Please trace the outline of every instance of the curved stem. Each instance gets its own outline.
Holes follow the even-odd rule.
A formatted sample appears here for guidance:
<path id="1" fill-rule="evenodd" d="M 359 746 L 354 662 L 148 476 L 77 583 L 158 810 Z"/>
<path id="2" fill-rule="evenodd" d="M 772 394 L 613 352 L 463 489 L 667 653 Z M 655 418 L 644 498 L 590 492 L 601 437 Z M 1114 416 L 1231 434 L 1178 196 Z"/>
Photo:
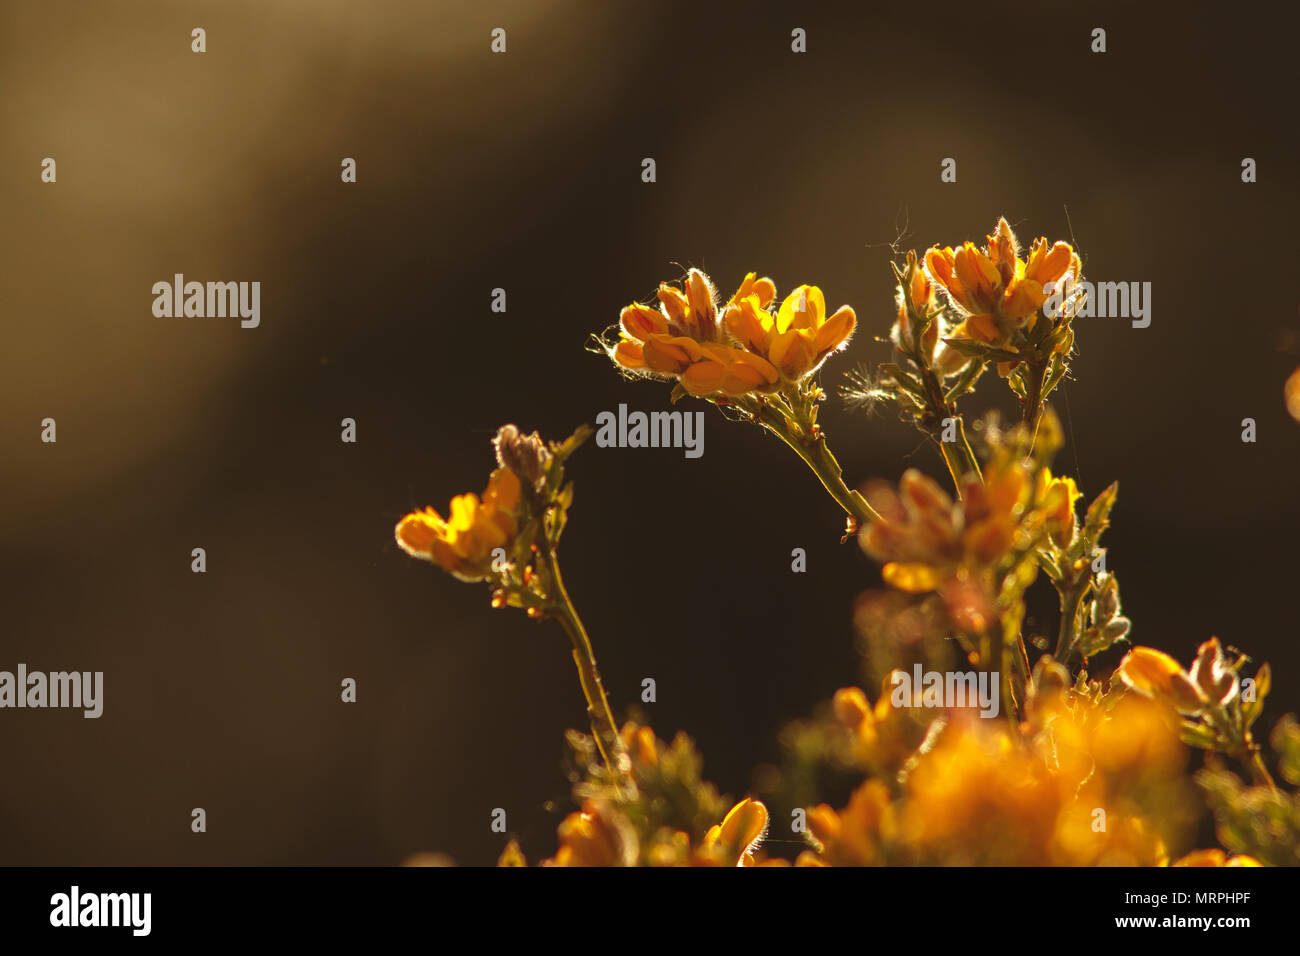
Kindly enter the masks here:
<path id="1" fill-rule="evenodd" d="M 555 550 L 545 546 L 542 550 L 544 564 L 551 582 L 550 604 L 548 610 L 558 619 L 568 635 L 573 647 L 573 657 L 578 670 L 580 682 L 587 705 L 587 710 L 596 744 L 607 768 L 614 770 L 611 754 L 618 747 L 618 737 L 612 712 L 604 691 L 591 642 L 563 582 Z"/>
<path id="2" fill-rule="evenodd" d="M 843 480 L 841 467 L 831 452 L 823 435 L 804 436 L 793 434 L 790 420 L 778 409 L 765 402 L 760 402 L 756 414 L 760 422 L 791 448 L 812 470 L 835 501 L 860 525 L 880 518 L 861 495 L 847 486 Z"/>
<path id="3" fill-rule="evenodd" d="M 1250 762 L 1250 766 L 1257 783 L 1266 786 L 1274 792 L 1277 792 L 1277 786 L 1266 766 L 1259 751 L 1255 749 L 1252 753 L 1252 758 Z"/>
<path id="4" fill-rule="evenodd" d="M 982 481 L 982 474 L 965 432 L 963 420 L 960 416 L 953 416 L 957 440 L 952 442 L 943 441 L 941 435 L 937 438 L 941 453 L 947 466 L 957 495 L 962 496 L 963 479 L 966 475 L 973 474 Z"/>
<path id="5" fill-rule="evenodd" d="M 1057 644 L 1054 657 L 1059 663 L 1066 664 L 1073 650 L 1076 639 L 1075 627 L 1080 605 L 1087 589 L 1088 578 L 1086 575 L 1083 581 L 1074 583 L 1061 593 L 1061 618 Z"/>
<path id="6" fill-rule="evenodd" d="M 962 416 L 957 414 L 955 404 L 949 402 L 941 381 L 933 370 L 917 354 L 912 357 L 925 389 L 928 406 L 922 420 L 933 423 L 930 434 L 939 446 L 940 452 L 949 471 L 956 495 L 961 498 L 964 476 L 973 473 L 982 483 L 982 473 L 966 435 Z M 956 440 L 949 442 L 943 440 L 944 421 L 952 419 Z"/>

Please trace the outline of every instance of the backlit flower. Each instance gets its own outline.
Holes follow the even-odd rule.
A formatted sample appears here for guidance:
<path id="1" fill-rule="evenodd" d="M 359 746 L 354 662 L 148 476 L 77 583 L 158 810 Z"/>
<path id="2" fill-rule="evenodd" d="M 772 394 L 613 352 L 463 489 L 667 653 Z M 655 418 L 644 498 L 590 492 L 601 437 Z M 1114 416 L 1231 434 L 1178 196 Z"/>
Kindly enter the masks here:
<path id="1" fill-rule="evenodd" d="M 637 858 L 637 843 L 635 833 L 621 818 L 615 809 L 600 801 L 588 800 L 579 811 L 568 815 L 558 827 L 559 847 L 555 856 L 542 865 L 565 867 L 602 867 L 634 865 Z"/>
<path id="2" fill-rule="evenodd" d="M 768 813 L 763 803 L 747 798 L 734 806 L 720 823 L 709 829 L 702 842 L 699 862 L 713 862 L 728 866 L 755 866 L 754 854 L 766 833 L 768 825 Z"/>
<path id="3" fill-rule="evenodd" d="M 1083 695 L 1073 695 L 1069 705 L 1058 703 L 1049 729 L 1022 736 L 1004 722 L 965 718 L 953 719 L 931 736 L 893 788 L 877 776 L 860 785 L 842 811 L 823 804 L 807 810 L 808 830 L 818 845 L 816 861 L 833 865 L 1159 865 L 1167 861 L 1166 844 L 1180 835 L 1191 820 L 1187 782 L 1180 774 L 1186 753 L 1156 707 L 1135 697 L 1110 709 Z M 838 706 L 858 709 L 840 695 Z"/>
<path id="4" fill-rule="evenodd" d="M 1023 465 L 1010 461 L 987 468 L 983 483 L 972 474 L 963 483 L 963 499 L 956 503 L 932 480 L 913 468 L 904 473 L 896 493 L 888 484 L 878 482 L 865 489 L 867 501 L 880 517 L 862 529 L 859 543 L 868 554 L 883 563 L 882 579 L 893 588 L 915 594 L 938 591 L 958 627 L 971 632 L 983 631 L 992 620 L 994 596 L 990 572 L 1012 548 L 1022 514 L 1030 503 L 1030 475 Z"/>
<path id="5" fill-rule="evenodd" d="M 779 380 L 776 368 L 761 356 L 733 346 L 719 319 L 715 287 L 703 272 L 691 268 L 681 289 L 663 282 L 658 292 L 659 308 L 635 303 L 623 309 L 620 320 L 621 337 L 610 353 L 614 361 L 625 370 L 640 374 L 678 380 L 689 393 L 699 396 L 718 394 L 739 395 L 772 387 Z M 740 291 L 760 302 L 764 295 L 775 290 L 770 281 L 749 275 Z"/>
<path id="6" fill-rule="evenodd" d="M 1078 276 L 1080 269 L 1079 259 L 1069 244 L 1059 241 L 1049 247 L 1044 237 L 1032 243 L 1027 260 L 1020 258 L 1017 240 L 1005 218 L 1000 218 L 983 251 L 971 242 L 966 242 L 958 249 L 934 247 L 927 251 L 925 261 L 930 276 L 945 289 L 952 303 L 967 316 L 953 331 L 954 335 L 991 345 L 1005 346 L 1017 329 L 1034 327 L 1037 314 L 1047 299 L 1046 283 L 1060 281 L 1069 271 Z"/>
<path id="7" fill-rule="evenodd" d="M 1045 467 L 1039 472 L 1037 495 L 1050 526 L 1052 540 L 1060 548 L 1067 548 L 1073 539 L 1076 523 L 1075 504 L 1081 495 L 1073 478 L 1067 476 L 1053 477 L 1050 470 Z"/>
<path id="8" fill-rule="evenodd" d="M 1284 387 L 1284 392 L 1286 407 L 1293 418 L 1300 422 L 1300 367 L 1288 377 Z"/>
<path id="9" fill-rule="evenodd" d="M 521 481 L 511 469 L 502 467 L 493 472 L 481 499 L 471 492 L 451 499 L 448 519 L 444 520 L 432 507 L 408 514 L 396 525 L 395 534 L 398 545 L 410 555 L 434 562 L 462 580 L 473 581 L 486 577 L 491 569 L 493 550 L 507 546 L 517 531 L 516 509 L 521 495 Z"/>
<path id="10" fill-rule="evenodd" d="M 734 338 L 753 354 L 765 359 L 778 369 L 786 381 L 797 381 L 814 372 L 831 353 L 843 347 L 852 335 L 856 324 L 855 312 L 847 305 L 841 307 L 833 314 L 827 317 L 824 295 L 817 286 L 801 285 L 788 296 L 775 314 L 769 311 L 761 294 L 738 295 L 724 312 L 724 324 Z"/>
<path id="11" fill-rule="evenodd" d="M 1166 703 L 1183 713 L 1194 713 L 1203 709 L 1208 702 L 1206 695 L 1173 657 L 1153 648 L 1140 646 L 1134 648 L 1121 660 L 1117 673 L 1125 684 L 1142 694 Z"/>

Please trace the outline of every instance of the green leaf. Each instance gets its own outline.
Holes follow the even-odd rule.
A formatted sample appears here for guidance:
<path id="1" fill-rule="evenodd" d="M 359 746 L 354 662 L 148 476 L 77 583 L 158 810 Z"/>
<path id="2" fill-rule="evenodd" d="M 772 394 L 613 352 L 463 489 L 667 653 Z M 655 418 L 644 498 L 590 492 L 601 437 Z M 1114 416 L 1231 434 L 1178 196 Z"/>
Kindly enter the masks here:
<path id="1" fill-rule="evenodd" d="M 594 432 L 593 428 L 586 424 L 582 424 L 575 430 L 571 436 L 559 444 L 552 442 L 551 447 L 552 453 L 562 462 L 575 452 Z"/>
<path id="2" fill-rule="evenodd" d="M 1109 516 L 1117 497 L 1118 489 L 1118 482 L 1113 482 L 1090 504 L 1087 510 L 1083 532 L 1084 536 L 1090 545 L 1095 545 L 1101 534 L 1109 526 Z"/>
<path id="3" fill-rule="evenodd" d="M 1216 749 L 1219 743 L 1218 735 L 1214 730 L 1202 724 L 1185 721 L 1180 730 L 1180 739 L 1186 744 L 1203 749 L 1212 750 Z"/>
<path id="4" fill-rule="evenodd" d="M 1049 372 L 1044 384 L 1042 394 L 1045 399 L 1057 386 L 1068 370 L 1068 364 L 1062 359 L 1060 355 L 1054 355 L 1052 361 Z"/>
<path id="5" fill-rule="evenodd" d="M 1265 699 L 1271 689 L 1271 669 L 1268 663 L 1264 663 L 1258 669 L 1255 675 L 1254 701 L 1242 701 L 1243 723 L 1248 730 L 1258 718 L 1263 708 Z"/>
<path id="6" fill-rule="evenodd" d="M 945 343 L 963 354 L 992 361 L 1018 361 L 1022 358 L 1018 353 L 962 338 L 944 338 Z"/>
<path id="7" fill-rule="evenodd" d="M 879 366 L 881 371 L 893 378 L 899 387 L 923 399 L 925 398 L 923 385 L 916 377 L 905 371 L 895 363 L 884 363 Z"/>
<path id="8" fill-rule="evenodd" d="M 952 402 L 957 398 L 971 390 L 975 383 L 982 374 L 986 367 L 985 362 L 970 362 L 955 383 L 947 392 L 945 396 L 945 401 Z"/>

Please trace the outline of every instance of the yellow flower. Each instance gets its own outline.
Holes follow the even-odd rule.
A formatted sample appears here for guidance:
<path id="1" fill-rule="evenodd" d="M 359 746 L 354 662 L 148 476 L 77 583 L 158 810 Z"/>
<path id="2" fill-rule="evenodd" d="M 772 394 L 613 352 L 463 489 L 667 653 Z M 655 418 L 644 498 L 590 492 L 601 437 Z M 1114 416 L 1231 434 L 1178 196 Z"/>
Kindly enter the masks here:
<path id="1" fill-rule="evenodd" d="M 895 812 L 887 786 L 879 779 L 868 780 L 856 789 L 844 810 L 837 812 L 826 803 L 810 808 L 807 815 L 808 830 L 822 846 L 816 860 L 801 861 L 801 865 L 872 866 L 885 863 L 885 843 L 893 836 Z"/>
<path id="2" fill-rule="evenodd" d="M 1067 548 L 1073 539 L 1076 523 L 1075 504 L 1081 496 L 1073 477 L 1053 477 L 1049 469 L 1045 467 L 1039 472 L 1038 480 L 1037 497 L 1051 528 L 1051 539 L 1060 548 Z"/>
<path id="3" fill-rule="evenodd" d="M 765 359 L 778 369 L 786 381 L 797 381 L 814 372 L 831 353 L 843 347 L 852 335 L 856 324 L 855 313 L 847 304 L 828 317 L 823 292 L 817 286 L 801 285 L 786 298 L 775 315 L 768 311 L 768 304 L 757 291 L 743 296 L 747 286 L 744 284 L 724 313 L 724 324 L 737 341 L 755 355 Z"/>
<path id="4" fill-rule="evenodd" d="M 943 322 L 941 316 L 936 316 L 928 325 L 921 342 L 915 341 L 915 331 L 913 327 L 913 315 L 923 318 L 936 312 L 938 308 L 934 283 L 919 264 L 914 251 L 909 251 L 906 256 L 906 268 L 902 272 L 902 280 L 896 288 L 897 318 L 891 330 L 891 340 L 900 351 L 906 352 L 914 347 L 919 351 L 927 365 L 936 366 L 936 348 Z M 960 360 L 956 364 L 945 360 L 942 372 L 946 375 L 957 370 L 970 359 L 946 348 Z"/>
<path id="5" fill-rule="evenodd" d="M 936 483 L 913 468 L 904 473 L 897 492 L 880 481 L 866 488 L 867 501 L 880 517 L 863 527 L 859 540 L 864 551 L 883 564 L 882 579 L 893 588 L 910 593 L 939 592 L 955 624 L 971 633 L 983 631 L 994 615 L 991 572 L 1011 548 L 1029 497 L 1030 477 L 1024 465 L 1010 460 L 987 467 L 983 483 L 973 476 L 963 483 L 963 500 L 955 503 Z"/>
<path id="6" fill-rule="evenodd" d="M 1208 702 L 1202 690 L 1172 657 L 1154 648 L 1138 646 L 1128 653 L 1120 663 L 1117 672 L 1124 683 L 1140 693 L 1168 704 L 1183 713 L 1195 713 L 1203 709 Z"/>
<path id="7" fill-rule="evenodd" d="M 717 394 L 739 395 L 772 387 L 778 380 L 777 370 L 766 359 L 731 345 L 719 320 L 715 288 L 704 272 L 691 268 L 681 290 L 664 282 L 658 291 L 659 309 L 636 303 L 623 308 L 620 320 L 621 338 L 610 354 L 619 367 L 639 374 L 678 379 L 688 392 L 699 397 Z M 759 301 L 769 290 L 775 295 L 771 280 L 754 278 L 750 273 L 740 291 Z"/>
<path id="8" fill-rule="evenodd" d="M 720 824 L 715 825 L 708 830 L 701 844 L 700 862 L 717 862 L 727 866 L 755 866 L 754 854 L 766 833 L 768 825 L 768 812 L 761 802 L 746 798 L 731 809 Z"/>
<path id="9" fill-rule="evenodd" d="M 499 868 L 508 867 L 527 867 L 526 858 L 516 839 L 511 839 L 498 859 L 497 865 Z"/>
<path id="10" fill-rule="evenodd" d="M 448 519 L 444 520 L 432 507 L 406 515 L 396 526 L 395 534 L 398 545 L 410 555 L 433 562 L 462 580 L 477 581 L 487 576 L 491 568 L 493 551 L 498 548 L 506 548 L 517 532 L 516 510 L 521 496 L 521 481 L 512 470 L 502 467 L 492 472 L 482 499 L 471 493 L 451 499 Z"/>
<path id="11" fill-rule="evenodd" d="M 1199 646 L 1197 656 L 1188 674 L 1192 682 L 1197 686 L 1208 701 L 1214 703 L 1224 704 L 1237 695 L 1240 685 L 1237 673 L 1227 662 L 1223 656 L 1221 647 L 1217 637 L 1213 637 Z"/>
<path id="12" fill-rule="evenodd" d="M 1111 709 L 1090 696 L 1069 694 L 1056 709 L 1049 729 L 1015 731 L 1005 723 L 956 716 L 930 736 L 895 786 L 884 782 L 894 775 L 874 776 L 858 788 L 843 811 L 822 805 L 808 809 L 808 830 L 820 845 L 812 862 L 839 865 L 1160 865 L 1168 861 L 1165 847 L 1191 820 L 1188 789 L 1181 773 L 1185 752 L 1156 705 L 1136 697 Z M 835 706 L 852 719 L 864 702 L 855 694 L 840 693 Z M 1096 828 L 1098 807 L 1106 811 L 1106 828 Z"/>
<path id="13" fill-rule="evenodd" d="M 907 719 L 907 708 L 894 707 L 891 701 L 892 673 L 883 679 L 880 695 L 875 706 L 871 706 L 866 695 L 859 687 L 840 688 L 832 698 L 832 711 L 837 721 L 852 733 L 854 758 L 871 767 L 886 771 L 897 772 L 913 754 L 918 743 L 918 726 Z"/>
<path id="14" fill-rule="evenodd" d="M 1077 277 L 1080 270 L 1079 260 L 1069 243 L 1057 242 L 1049 248 L 1045 237 L 1032 243 L 1027 261 L 1020 259 L 1017 240 L 1005 218 L 1000 218 L 983 251 L 968 241 L 959 249 L 932 247 L 925 255 L 926 267 L 933 279 L 945 288 L 951 301 L 968 317 L 954 329 L 953 335 L 997 346 L 1006 346 L 1015 330 L 1034 326 L 1037 313 L 1047 299 L 1044 283 L 1060 281 L 1072 269 Z"/>
<path id="15" fill-rule="evenodd" d="M 1300 422 L 1300 368 L 1297 368 L 1286 381 L 1284 391 L 1287 410 L 1296 420 Z"/>
<path id="16" fill-rule="evenodd" d="M 569 814 L 561 823 L 558 829 L 560 845 L 554 858 L 545 862 L 544 865 L 564 867 L 604 867 L 633 865 L 637 851 L 634 833 L 620 820 L 616 811 L 599 801 L 587 800 L 579 812 Z"/>

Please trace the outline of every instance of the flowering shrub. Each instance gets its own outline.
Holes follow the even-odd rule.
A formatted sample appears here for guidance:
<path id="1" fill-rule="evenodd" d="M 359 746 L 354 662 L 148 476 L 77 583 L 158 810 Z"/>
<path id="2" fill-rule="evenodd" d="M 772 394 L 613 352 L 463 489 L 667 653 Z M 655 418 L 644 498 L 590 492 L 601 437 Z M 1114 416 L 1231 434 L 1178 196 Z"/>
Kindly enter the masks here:
<path id="1" fill-rule="evenodd" d="M 765 775 L 765 796 L 795 808 L 793 832 L 805 846 L 790 859 L 768 856 L 761 845 L 770 825 L 768 807 L 753 795 L 732 803 L 701 777 L 701 758 L 683 733 L 669 745 L 636 721 L 618 727 L 603 689 L 593 647 L 559 572 L 558 547 L 574 495 L 564 470 L 589 428 L 558 444 L 504 425 L 495 440 L 497 463 L 483 494 L 455 497 L 446 520 L 431 508 L 406 516 L 395 529 L 399 546 L 464 580 L 488 583 L 493 607 L 519 607 L 535 618 L 557 620 L 569 636 L 591 732 L 569 731 L 576 810 L 562 821 L 550 865 L 1150 865 L 1227 866 L 1300 864 L 1300 794 L 1277 785 L 1254 727 L 1273 684 L 1269 668 L 1210 637 L 1187 667 L 1158 649 L 1133 645 L 1112 669 L 1095 667 L 1097 656 L 1127 642 L 1132 628 L 1101 544 L 1119 493 L 1114 483 L 1086 502 L 1073 477 L 1050 470 L 1062 433 L 1048 399 L 1070 372 L 1075 318 L 1083 304 L 1082 261 L 1070 244 L 1037 239 L 1025 254 L 1003 218 L 984 242 L 907 253 L 893 268 L 897 284 L 890 360 L 844 389 L 850 401 L 890 402 L 935 445 L 951 478 L 947 489 L 915 470 L 856 489 L 847 484 L 816 416 L 826 396 L 816 377 L 858 327 L 849 305 L 829 312 L 821 288 L 802 284 L 780 300 L 775 282 L 750 272 L 725 304 L 704 272 L 691 268 L 680 285 L 660 284 L 656 305 L 631 303 L 598 346 L 625 376 L 672 383 L 671 401 L 691 396 L 716 405 L 730 419 L 763 427 L 803 460 L 846 515 L 848 533 L 881 567 L 882 586 L 860 597 L 854 615 L 880 695 L 847 686 L 816 716 L 791 723 L 783 735 L 786 764 Z M 1020 401 L 1020 420 L 1007 423 L 992 413 L 970 423 L 962 409 L 990 365 Z M 1055 643 L 1025 641 L 1026 594 L 1051 587 L 1061 608 Z M 1289 715 L 1277 723 L 1270 740 L 1283 785 L 1300 786 L 1300 726 Z M 1193 848 L 1198 815 L 1212 811 L 1222 847 Z M 820 783 L 834 775 L 851 783 L 844 806 L 824 802 Z M 1284 387 L 1289 408 L 1300 418 L 1300 371 Z M 501 855 L 500 865 L 525 865 L 513 840 Z M 1190 747 L 1203 752 L 1202 767 L 1193 771 Z"/>

